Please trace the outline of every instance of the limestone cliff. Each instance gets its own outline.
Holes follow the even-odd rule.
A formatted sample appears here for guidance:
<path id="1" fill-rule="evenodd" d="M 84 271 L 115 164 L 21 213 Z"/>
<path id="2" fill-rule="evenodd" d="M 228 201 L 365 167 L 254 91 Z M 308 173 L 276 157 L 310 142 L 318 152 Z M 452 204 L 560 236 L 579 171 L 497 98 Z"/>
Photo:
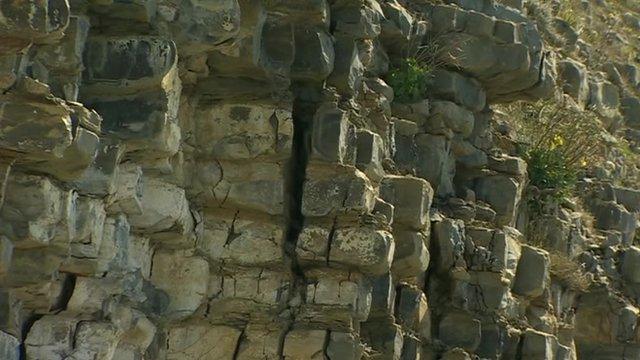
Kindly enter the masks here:
<path id="1" fill-rule="evenodd" d="M 568 18 L 564 2 L 507 0 L 173 0 L 0 0 L 0 360 L 345 359 L 526 359 L 557 360 L 640 359 L 640 248 L 635 234 L 640 210 L 640 193 L 629 180 L 634 169 L 608 142 L 605 162 L 584 170 L 574 192 L 557 199 L 530 185 L 527 163 L 517 150 L 517 131 L 509 123 L 517 110 L 508 104 L 566 99 L 578 110 L 596 116 L 613 143 L 623 138 L 636 147 L 640 136 L 640 75 L 633 59 L 597 62 L 608 55 Z M 405 101 L 390 76 L 414 48 L 425 49 L 432 62 L 418 100 Z M 636 37 L 640 30 L 639 9 L 613 15 Z M 602 14 L 610 6 L 603 1 L 580 1 L 581 11 Z M 637 52 L 635 38 L 625 43 Z"/>

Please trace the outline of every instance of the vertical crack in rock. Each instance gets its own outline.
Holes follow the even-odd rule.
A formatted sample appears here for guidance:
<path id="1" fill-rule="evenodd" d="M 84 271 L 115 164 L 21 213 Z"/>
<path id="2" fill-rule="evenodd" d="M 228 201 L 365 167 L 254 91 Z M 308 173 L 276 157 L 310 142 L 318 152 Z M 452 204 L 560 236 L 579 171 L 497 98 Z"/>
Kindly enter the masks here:
<path id="1" fill-rule="evenodd" d="M 60 294 L 51 308 L 50 311 L 54 312 L 58 312 L 66 310 L 69 302 L 72 296 L 75 289 L 76 282 L 77 276 L 74 274 L 66 274 L 62 284 Z"/>
<path id="2" fill-rule="evenodd" d="M 285 201 L 287 226 L 283 248 L 285 261 L 291 270 L 291 281 L 289 297 L 287 301 L 287 326 L 280 339 L 278 352 L 279 358 L 284 359 L 284 345 L 287 334 L 292 329 L 299 306 L 305 302 L 306 277 L 298 261 L 296 253 L 297 243 L 305 221 L 302 211 L 302 203 L 304 184 L 306 177 L 306 170 L 308 162 L 312 119 L 319 106 L 318 102 L 305 99 L 299 95 L 309 88 L 309 84 L 300 84 L 294 83 L 292 87 L 294 98 L 292 116 L 294 127 L 292 143 L 292 154 L 287 167 L 285 188 L 287 195 Z"/>
<path id="3" fill-rule="evenodd" d="M 518 342 L 516 351 L 515 358 L 517 360 L 523 360 L 523 356 L 524 338 L 524 334 L 521 334 Z"/>
<path id="4" fill-rule="evenodd" d="M 330 256 L 333 242 L 335 238 L 335 234 L 336 230 L 338 217 L 336 216 L 333 221 L 331 229 L 328 236 L 328 240 L 326 252 L 325 257 L 327 267 L 330 267 Z"/>
<path id="5" fill-rule="evenodd" d="M 323 346 L 323 354 L 324 358 L 328 360 L 332 360 L 328 353 L 328 348 L 330 344 L 331 336 L 331 330 L 327 330 L 326 332 L 324 341 Z"/>
<path id="6" fill-rule="evenodd" d="M 35 322 L 45 315 L 39 314 L 34 314 L 24 321 L 23 325 L 21 329 L 21 340 L 19 348 L 19 360 L 27 360 L 26 347 L 26 341 L 28 334 Z"/>
<path id="7" fill-rule="evenodd" d="M 234 352 L 232 356 L 232 359 L 235 360 L 237 359 L 240 353 L 241 345 L 245 336 L 245 334 L 246 328 L 243 328 L 239 336 L 235 347 Z"/>
<path id="8" fill-rule="evenodd" d="M 234 240 L 238 238 L 241 234 L 235 232 L 235 224 L 238 218 L 239 211 L 236 211 L 234 215 L 233 219 L 228 231 L 227 237 L 225 241 L 224 247 L 226 247 L 230 245 Z"/>

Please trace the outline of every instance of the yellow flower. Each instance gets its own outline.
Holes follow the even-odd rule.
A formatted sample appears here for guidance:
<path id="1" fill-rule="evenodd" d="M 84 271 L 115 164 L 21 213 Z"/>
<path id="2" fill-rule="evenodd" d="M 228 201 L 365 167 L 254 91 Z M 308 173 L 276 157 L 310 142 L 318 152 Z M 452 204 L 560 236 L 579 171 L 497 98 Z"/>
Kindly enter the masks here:
<path id="1" fill-rule="evenodd" d="M 553 136 L 551 144 L 551 149 L 555 149 L 556 148 L 564 145 L 564 139 L 561 135 L 557 134 Z"/>

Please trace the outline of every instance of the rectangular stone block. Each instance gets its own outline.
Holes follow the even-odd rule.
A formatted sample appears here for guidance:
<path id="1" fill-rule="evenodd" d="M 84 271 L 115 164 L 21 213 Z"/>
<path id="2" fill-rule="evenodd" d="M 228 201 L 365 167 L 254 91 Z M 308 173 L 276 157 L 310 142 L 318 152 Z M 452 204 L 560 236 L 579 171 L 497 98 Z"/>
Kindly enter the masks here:
<path id="1" fill-rule="evenodd" d="M 287 300 L 290 289 L 290 275 L 279 271 L 257 268 L 235 268 L 234 271 L 218 271 L 212 274 L 209 283 L 209 300 L 208 304 L 210 311 L 206 314 L 207 318 L 213 321 L 247 321 L 251 320 L 262 321 L 271 321 Z"/>
<path id="2" fill-rule="evenodd" d="M 486 104 L 486 95 L 480 83 L 474 79 L 466 77 L 456 72 L 452 72 L 440 69 L 434 72 L 433 78 L 430 82 L 430 88 L 434 91 L 433 95 L 443 99 L 452 101 L 467 108 L 472 111 L 477 112 L 483 110 Z"/>
<path id="3" fill-rule="evenodd" d="M 131 215 L 140 215 L 143 210 L 142 198 L 143 188 L 143 178 L 142 169 L 137 165 L 133 163 L 125 163 L 119 165 L 117 171 L 117 178 L 115 186 L 115 191 L 107 200 L 107 210 L 110 214 L 119 213 L 123 213 Z"/>
<path id="4" fill-rule="evenodd" d="M 380 186 L 380 195 L 382 199 L 394 206 L 394 224 L 407 227 L 418 231 L 426 229 L 429 223 L 429 211 L 433 196 L 433 190 L 427 181 L 418 178 L 397 176 L 390 175 L 383 179 Z"/>
<path id="5" fill-rule="evenodd" d="M 179 234 L 184 234 L 193 230 L 193 220 L 188 202 L 183 189 L 167 182 L 151 177 L 144 177 L 142 184 L 142 195 L 141 199 L 142 211 L 140 214 L 133 214 L 129 216 L 131 225 L 139 231 L 150 233 L 166 231 L 170 230 Z"/>
<path id="6" fill-rule="evenodd" d="M 61 359 L 73 353 L 74 335 L 78 321 L 77 319 L 63 317 L 52 315 L 46 315 L 34 323 L 28 333 L 25 342 L 26 353 L 29 358 L 38 359 Z"/>
<path id="7" fill-rule="evenodd" d="M 396 318 L 399 324 L 403 326 L 405 329 L 409 329 L 419 336 L 423 340 L 431 340 L 431 317 L 426 296 L 421 290 L 413 286 L 403 284 L 398 287 L 397 295 L 399 298 L 396 309 Z"/>
<path id="8" fill-rule="evenodd" d="M 121 214 L 114 217 L 107 217 L 104 221 L 103 229 L 101 235 L 90 236 L 91 242 L 85 244 L 80 242 L 71 245 L 72 251 L 60 266 L 61 271 L 88 276 L 94 276 L 102 274 L 108 271 L 116 273 L 127 270 L 127 256 L 130 232 L 130 226 L 125 216 Z"/>
<path id="9" fill-rule="evenodd" d="M 72 216 L 72 193 L 59 187 L 46 177 L 23 174 L 13 172 L 6 184 L 4 205 L 0 210 L 0 234 L 11 240 L 16 248 L 27 248 L 45 246 L 51 243 L 55 237 L 63 229 L 58 229 L 58 224 Z"/>
<path id="10" fill-rule="evenodd" d="M 382 165 L 382 161 L 385 157 L 384 152 L 384 143 L 381 136 L 375 133 L 365 130 L 358 130 L 357 135 L 357 150 L 356 163 L 358 168 L 366 174 L 368 178 L 375 182 L 377 182 L 381 180 L 385 173 Z"/>
<path id="11" fill-rule="evenodd" d="M 442 198 L 447 198 L 455 195 L 453 181 L 456 171 L 456 159 L 453 152 L 453 142 L 443 135 L 420 134 L 415 137 L 417 155 L 415 161 L 416 175 L 428 181 L 437 197 Z"/>
<path id="12" fill-rule="evenodd" d="M 548 253 L 544 250 L 535 248 L 524 244 L 521 248 L 521 256 L 518 264 L 515 278 L 512 289 L 514 293 L 534 298 L 542 295 L 549 282 L 549 269 L 550 263 Z"/>
<path id="13" fill-rule="evenodd" d="M 197 247 L 213 261 L 223 264 L 234 264 L 244 266 L 277 266 L 282 264 L 283 258 L 283 243 L 286 229 L 284 223 L 278 223 L 273 219 L 248 217 L 237 211 L 234 215 L 229 214 L 225 215 L 205 214 L 204 219 L 204 232 L 197 242 Z"/>
<path id="14" fill-rule="evenodd" d="M 262 324 L 258 323 L 249 323 L 245 328 L 242 336 L 240 339 L 241 343 L 238 348 L 237 357 L 238 360 L 252 360 L 277 359 L 279 355 L 280 339 L 284 337 L 285 328 L 277 323 Z"/>
<path id="15" fill-rule="evenodd" d="M 3 120 L 3 126 L 0 130 L 0 148 L 19 154 L 23 157 L 30 157 L 34 159 L 48 159 L 61 157 L 66 149 L 71 145 L 73 140 L 70 109 L 59 102 L 41 100 L 43 101 L 21 99 L 17 97 L 5 97 L 0 102 L 0 115 Z"/>
<path id="16" fill-rule="evenodd" d="M 547 334 L 532 329 L 528 329 L 523 333 L 522 356 L 527 358 L 545 360 L 553 360 L 555 357 L 555 347 L 557 344 L 557 340 L 553 335 Z"/>
<path id="17" fill-rule="evenodd" d="M 394 277 L 397 281 L 421 277 L 426 270 L 429 264 L 430 255 L 428 249 L 428 240 L 424 235 L 418 232 L 410 231 L 400 231 L 394 231 L 395 248 L 393 264 L 391 269 Z"/>
<path id="18" fill-rule="evenodd" d="M 348 215 L 355 216 L 370 213 L 373 209 L 375 202 L 375 192 L 370 182 L 364 174 L 355 169 L 326 167 L 318 165 L 310 165 L 307 169 L 302 198 L 302 214 L 307 217 L 323 217 L 341 215 Z"/>
<path id="19" fill-rule="evenodd" d="M 389 320 L 389 322 L 385 321 L 378 321 L 366 322 L 362 324 L 361 335 L 366 343 L 379 353 L 382 359 L 400 359 L 403 346 L 403 335 L 400 327 Z"/>
<path id="20" fill-rule="evenodd" d="M 0 330 L 0 358 L 8 360 L 20 360 L 20 342 L 14 337 Z"/>
<path id="21" fill-rule="evenodd" d="M 448 312 L 440 321 L 439 326 L 439 339 L 449 346 L 454 347 L 459 347 L 471 352 L 475 351 L 480 344 L 481 334 L 481 324 L 479 320 L 475 319 L 469 314 L 461 312 Z"/>
<path id="22" fill-rule="evenodd" d="M 293 123 L 290 106 L 285 106 L 267 103 L 251 102 L 236 103 L 232 102 L 210 105 L 199 104 L 193 119 L 195 124 L 194 133 L 198 152 L 204 156 L 223 160 L 263 158 L 267 157 L 273 159 L 286 158 L 290 155 L 293 132 Z"/>
<path id="23" fill-rule="evenodd" d="M 335 57 L 333 42 L 330 35 L 326 31 L 318 30 L 300 29 L 295 32 L 295 58 L 291 70 L 291 78 L 297 80 L 323 80 L 327 78 L 333 70 Z"/>
<path id="24" fill-rule="evenodd" d="M 311 139 L 311 150 L 310 159 L 323 162 L 345 164 L 353 164 L 355 160 L 355 143 L 356 137 L 355 126 L 349 122 L 346 112 L 330 104 L 325 104 L 319 108 L 314 116 Z"/>
<path id="25" fill-rule="evenodd" d="M 157 251 L 153 258 L 153 268 L 151 274 L 151 282 L 159 289 L 165 292 L 169 298 L 169 304 L 165 314 L 171 318 L 178 319 L 186 318 L 194 313 L 204 300 L 207 293 L 209 274 L 209 265 L 206 260 L 201 257 L 192 255 L 184 251 Z"/>
<path id="26" fill-rule="evenodd" d="M 119 141 L 101 137 L 99 146 L 92 164 L 85 169 L 82 175 L 75 179 L 72 183 L 79 193 L 84 194 L 98 195 L 102 197 L 116 192 L 118 177 L 118 167 L 125 153 L 125 146 Z"/>
<path id="27" fill-rule="evenodd" d="M 317 226 L 307 226 L 302 230 L 296 251 L 300 261 L 315 265 L 334 264 L 340 267 L 359 270 L 365 273 L 381 274 L 389 270 L 393 257 L 395 246 L 391 234 L 385 231 L 376 229 L 372 227 L 351 227 L 334 229 L 334 231 L 325 227 Z"/>
<path id="28" fill-rule="evenodd" d="M 294 329 L 287 333 L 284 343 L 283 356 L 284 359 L 302 359 L 319 360 L 324 358 L 325 339 L 327 335 L 327 330 L 318 330 Z"/>
<path id="29" fill-rule="evenodd" d="M 133 271 L 139 270 L 144 279 L 148 280 L 151 274 L 153 252 L 154 252 L 153 246 L 149 238 L 142 236 L 131 236 L 128 248 L 128 259 L 127 268 Z"/>
<path id="30" fill-rule="evenodd" d="M 510 293 L 510 281 L 498 273 L 483 271 L 470 271 L 469 290 L 468 300 L 469 308 L 479 312 L 502 310 L 507 308 L 510 304 L 512 300 Z"/>
<path id="31" fill-rule="evenodd" d="M 393 281 L 391 274 L 385 274 L 374 278 L 371 280 L 372 284 L 372 295 L 370 315 L 369 319 L 372 320 L 382 318 L 382 319 L 389 318 L 394 312 L 396 293 L 395 284 Z"/>
<path id="32" fill-rule="evenodd" d="M 198 170 L 192 181 L 190 198 L 197 204 L 205 208 L 220 208 L 232 210 L 251 210 L 273 215 L 283 215 L 284 211 L 285 185 L 285 167 L 284 163 L 264 162 L 254 162 L 248 163 L 224 161 L 203 161 L 196 163 Z"/>
<path id="33" fill-rule="evenodd" d="M 371 303 L 371 287 L 361 274 L 337 270 L 318 269 L 305 272 L 305 276 L 307 280 L 306 295 L 307 302 L 301 309 L 300 320 L 336 328 L 348 328 L 361 321 L 366 320 L 369 314 Z"/>
<path id="34" fill-rule="evenodd" d="M 106 218 L 106 214 L 102 200 L 82 196 L 77 199 L 77 217 L 75 223 L 75 238 L 71 239 L 70 250 L 71 255 L 77 257 L 84 257 L 97 258 L 102 243 L 103 231 Z"/>
<path id="35" fill-rule="evenodd" d="M 510 225 L 514 220 L 516 209 L 521 197 L 522 185 L 518 179 L 511 177 L 500 175 L 492 175 L 494 176 L 483 177 L 477 180 L 475 191 L 478 199 L 487 202 L 496 212 L 496 222 L 500 225 Z"/>
<path id="36" fill-rule="evenodd" d="M 146 36 L 116 37 L 90 36 L 85 46 L 84 59 L 85 71 L 83 75 L 83 97 L 114 94 L 112 95 L 134 94 L 142 89 L 146 89 L 156 87 L 161 88 L 167 77 L 176 71 L 177 59 L 177 51 L 175 45 L 171 40 L 159 37 Z"/>
<path id="37" fill-rule="evenodd" d="M 439 222 L 434 222 L 432 235 L 434 247 L 432 249 L 437 271 L 441 273 L 445 273 L 458 268 L 466 268 L 466 264 L 464 258 L 466 242 L 464 223 L 459 220 L 445 219 Z"/>
<path id="38" fill-rule="evenodd" d="M 329 358 L 334 359 L 356 360 L 361 359 L 365 347 L 360 342 L 358 337 L 350 333 L 342 332 L 330 331 L 329 338 L 329 342 L 326 348 L 326 356 Z"/>
<path id="39" fill-rule="evenodd" d="M 227 326 L 212 326 L 210 323 L 196 322 L 194 323 L 177 325 L 173 326 L 168 329 L 166 338 L 167 350 L 166 360 L 201 359 L 224 359 L 233 357 L 236 351 L 237 343 L 241 338 L 242 330 Z"/>

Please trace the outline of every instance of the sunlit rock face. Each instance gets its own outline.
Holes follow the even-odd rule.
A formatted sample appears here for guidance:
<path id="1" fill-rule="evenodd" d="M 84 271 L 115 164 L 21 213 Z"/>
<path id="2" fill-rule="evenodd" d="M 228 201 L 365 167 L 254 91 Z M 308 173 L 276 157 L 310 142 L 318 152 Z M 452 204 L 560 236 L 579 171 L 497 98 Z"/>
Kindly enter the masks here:
<path id="1" fill-rule="evenodd" d="M 586 64 L 556 57 L 521 1 L 277 0 L 33 0 L 0 2 L 0 358 L 9 360 L 276 359 L 602 359 L 639 358 L 640 250 L 634 240 L 640 206 L 639 190 L 597 183 L 585 185 L 586 207 L 606 240 L 601 247 L 588 245 L 578 213 L 565 208 L 556 215 L 537 218 L 527 211 L 527 163 L 501 146 L 492 108 L 495 104 L 551 98 L 559 88 L 581 108 L 595 109 L 608 123 L 640 128 L 640 102 L 632 93 L 620 93 L 619 84 L 640 80 L 636 69 L 611 63 L 607 79 L 592 76 Z M 417 101 L 402 102 L 388 75 L 417 48 L 424 48 L 432 66 Z M 558 278 L 556 258 L 560 255 L 577 259 L 606 285 L 580 291 Z M 538 243 L 528 241 L 530 228 L 543 235 Z"/>

